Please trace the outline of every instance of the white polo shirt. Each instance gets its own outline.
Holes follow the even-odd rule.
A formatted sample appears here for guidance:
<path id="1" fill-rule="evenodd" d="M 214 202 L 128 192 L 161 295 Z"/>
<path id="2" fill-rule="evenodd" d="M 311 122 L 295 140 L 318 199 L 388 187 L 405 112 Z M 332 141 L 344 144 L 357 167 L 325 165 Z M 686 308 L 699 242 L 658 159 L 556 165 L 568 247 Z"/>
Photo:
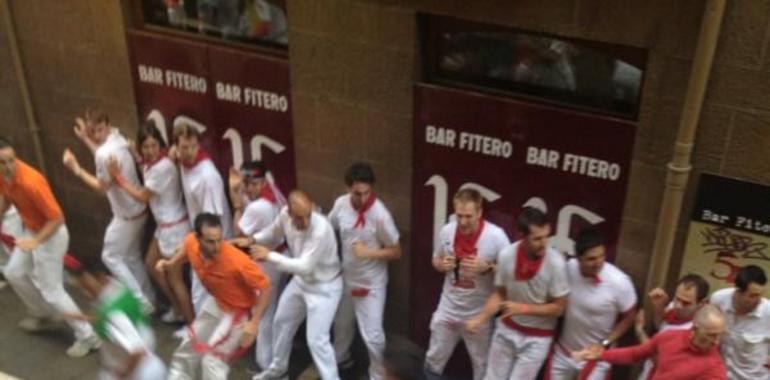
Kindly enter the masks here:
<path id="1" fill-rule="evenodd" d="M 268 226 L 278 215 L 280 211 L 279 206 L 263 198 L 259 198 L 252 201 L 247 200 L 247 204 L 238 222 L 238 227 L 244 235 L 252 235 Z"/>
<path id="2" fill-rule="evenodd" d="M 770 300 L 763 298 L 757 307 L 751 312 L 741 316 L 737 316 L 733 307 L 732 298 L 737 288 L 727 288 L 714 292 L 710 298 L 710 303 L 720 308 L 725 314 L 727 318 L 727 328 L 722 339 L 721 351 L 726 365 L 729 379 L 746 380 L 765 380 L 770 379 L 770 369 L 763 367 L 770 356 Z"/>
<path id="3" fill-rule="evenodd" d="M 177 222 L 187 214 L 182 196 L 182 192 L 178 169 L 169 158 L 165 157 L 152 165 L 144 168 L 144 175 L 145 187 L 153 193 L 149 202 L 150 208 L 156 221 L 159 225 L 163 225 Z"/>
<path id="4" fill-rule="evenodd" d="M 564 297 L 571 293 L 567 279 L 565 259 L 562 254 L 553 248 L 547 248 L 542 264 L 537 274 L 532 278 L 526 281 L 517 281 L 514 275 L 517 251 L 521 241 L 517 241 L 500 252 L 498 259 L 498 268 L 495 279 L 495 286 L 505 288 L 508 301 L 531 304 L 543 304 L 551 302 L 555 298 Z M 518 315 L 511 318 L 514 322 L 522 326 L 547 330 L 553 330 L 557 323 L 557 317 L 551 317 L 527 315 Z"/>
<path id="5" fill-rule="evenodd" d="M 141 186 L 136 169 L 134 159 L 129 150 L 128 145 L 126 140 L 115 127 L 113 128 L 107 138 L 102 144 L 98 146 L 94 154 L 96 177 L 103 184 L 107 184 L 106 189 L 106 193 L 113 215 L 125 219 L 130 219 L 139 215 L 146 210 L 146 206 L 133 198 L 114 183 L 107 169 L 107 162 L 110 157 L 115 157 L 120 167 L 120 172 L 127 183 L 137 187 Z"/>
<path id="6" fill-rule="evenodd" d="M 267 261 L 275 264 L 280 271 L 288 272 L 294 274 L 295 278 L 309 284 L 311 283 L 331 281 L 339 275 L 341 267 L 337 251 L 337 242 L 332 228 L 326 217 L 316 212 L 312 213 L 309 225 L 306 230 L 300 230 L 295 227 L 288 212 L 288 207 L 284 207 L 277 218 L 268 226 L 253 236 L 256 241 L 261 244 L 268 244 L 285 238 L 289 251 L 289 256 L 278 252 L 270 252 Z"/>
<path id="7" fill-rule="evenodd" d="M 482 274 L 466 273 L 459 268 L 459 274 L 464 283 L 472 286 L 458 286 L 455 271 L 450 271 L 446 273 L 439 305 L 437 311 L 457 320 L 465 320 L 473 317 L 479 313 L 490 295 L 494 289 L 494 274 Z M 496 263 L 500 251 L 510 244 L 508 237 L 502 229 L 496 225 L 485 220 L 483 229 L 476 244 L 477 258 L 487 262 Z M 439 243 L 432 257 L 455 256 L 454 241 L 457 225 L 456 221 L 451 221 L 442 228 L 439 235 Z"/>
<path id="8" fill-rule="evenodd" d="M 192 168 L 188 168 L 182 165 L 180 169 L 182 184 L 187 210 L 191 225 L 193 225 L 195 218 L 201 213 L 205 212 L 220 215 L 223 229 L 223 237 L 227 239 L 233 236 L 232 229 L 232 217 L 225 193 L 222 179 L 218 171 L 213 163 L 210 159 L 204 159 Z"/>
<path id="9" fill-rule="evenodd" d="M 592 344 L 598 343 L 607 338 L 615 326 L 619 315 L 632 309 L 637 304 L 637 296 L 631 279 L 623 272 L 611 263 L 604 263 L 598 274 L 599 282 L 597 283 L 591 278 L 586 278 L 580 272 L 578 259 L 572 259 L 567 262 L 567 278 L 570 288 L 563 327 L 560 335 L 559 344 L 564 348 L 570 350 L 579 350 Z"/>
<path id="10" fill-rule="evenodd" d="M 378 198 L 364 214 L 364 226 L 354 227 L 358 219 L 358 211 L 353 208 L 349 193 L 337 198 L 329 215 L 329 220 L 333 228 L 339 232 L 342 254 L 343 276 L 346 286 L 351 288 L 381 289 L 387 287 L 388 277 L 388 266 L 386 261 L 370 259 L 359 259 L 355 257 L 352 248 L 353 243 L 358 241 L 364 244 L 368 249 L 380 249 L 384 247 L 395 246 L 399 241 L 399 234 L 390 212 Z"/>

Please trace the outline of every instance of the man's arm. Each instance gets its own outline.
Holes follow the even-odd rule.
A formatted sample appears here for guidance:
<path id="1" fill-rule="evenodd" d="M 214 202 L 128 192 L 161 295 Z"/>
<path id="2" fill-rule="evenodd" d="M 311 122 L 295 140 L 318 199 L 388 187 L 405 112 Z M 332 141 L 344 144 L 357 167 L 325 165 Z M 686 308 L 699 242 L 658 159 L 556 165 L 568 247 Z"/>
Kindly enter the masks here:
<path id="1" fill-rule="evenodd" d="M 63 225 L 65 219 L 61 218 L 49 220 L 37 231 L 33 237 L 29 238 L 22 238 L 15 240 L 18 247 L 25 251 L 33 250 L 46 241 L 52 234 L 56 232 L 59 227 Z"/>
<path id="2" fill-rule="evenodd" d="M 260 290 L 255 304 L 252 308 L 251 313 L 252 316 L 250 320 L 246 322 L 243 328 L 243 332 L 240 341 L 240 347 L 248 347 L 253 343 L 257 335 L 258 330 L 262 315 L 269 305 L 270 296 L 272 291 L 271 286 L 265 288 Z"/>
<path id="3" fill-rule="evenodd" d="M 77 138 L 86 145 L 86 146 L 92 154 L 95 152 L 98 146 L 94 141 L 90 139 L 86 132 L 86 125 L 85 120 L 78 116 L 75 120 L 75 125 L 73 130 Z"/>
<path id="4" fill-rule="evenodd" d="M 135 186 L 125 179 L 122 174 L 120 164 L 115 157 L 110 157 L 107 161 L 107 171 L 115 184 L 135 200 L 141 203 L 147 204 L 154 195 L 154 194 L 149 188 Z"/>
<path id="5" fill-rule="evenodd" d="M 635 306 L 627 311 L 621 314 L 620 319 L 616 324 L 613 329 L 610 333 L 607 338 L 611 342 L 615 342 L 627 332 L 630 327 L 634 325 L 636 315 L 637 311 L 637 307 Z"/>
<path id="6" fill-rule="evenodd" d="M 528 315 L 554 317 L 559 317 L 563 315 L 566 307 L 567 296 L 554 298 L 551 302 L 543 304 L 531 304 L 508 301 L 503 301 L 501 305 L 502 313 L 502 317 L 507 317 L 519 315 Z"/>
<path id="7" fill-rule="evenodd" d="M 480 327 L 487 323 L 491 317 L 493 317 L 500 309 L 501 304 L 506 297 L 506 289 L 503 287 L 496 287 L 495 291 L 491 293 L 480 313 L 467 321 L 466 320 L 465 326 L 466 330 L 474 334 L 479 331 Z"/>
<path id="8" fill-rule="evenodd" d="M 401 257 L 401 250 L 400 243 L 391 246 L 387 246 L 379 249 L 370 249 L 360 242 L 354 242 L 352 248 L 353 252 L 356 257 L 360 259 L 369 259 L 387 261 L 396 260 Z"/>
<path id="9" fill-rule="evenodd" d="M 104 184 L 93 175 L 82 168 L 75 157 L 69 149 L 65 149 L 63 156 L 63 164 L 77 177 L 90 188 L 102 194 L 106 193 L 106 184 Z"/>
<path id="10" fill-rule="evenodd" d="M 639 345 L 629 347 L 606 350 L 602 352 L 599 359 L 614 364 L 630 365 L 652 357 L 655 353 L 657 340 L 653 338 L 647 342 Z"/>
<path id="11" fill-rule="evenodd" d="M 186 253 L 184 249 L 184 241 L 176 250 L 173 256 L 169 259 L 164 259 L 162 258 L 157 261 L 155 267 L 159 272 L 164 272 L 169 267 L 174 267 L 180 265 L 184 263 L 188 260 Z"/>

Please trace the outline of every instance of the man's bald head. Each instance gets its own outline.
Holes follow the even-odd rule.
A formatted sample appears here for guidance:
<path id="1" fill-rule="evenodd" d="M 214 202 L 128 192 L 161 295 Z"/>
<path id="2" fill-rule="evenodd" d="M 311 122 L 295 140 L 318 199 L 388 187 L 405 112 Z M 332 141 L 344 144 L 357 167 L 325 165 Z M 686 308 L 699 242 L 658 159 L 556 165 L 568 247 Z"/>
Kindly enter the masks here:
<path id="1" fill-rule="evenodd" d="M 706 351 L 718 345 L 722 334 L 726 328 L 726 319 L 724 313 L 717 307 L 713 305 L 704 305 L 695 314 L 693 322 L 693 331 L 692 344 L 702 350 Z"/>
<path id="2" fill-rule="evenodd" d="M 288 201 L 288 210 L 295 227 L 301 230 L 307 229 L 309 225 L 314 207 L 315 207 L 313 202 L 307 194 L 300 190 L 294 190 L 289 194 Z"/>

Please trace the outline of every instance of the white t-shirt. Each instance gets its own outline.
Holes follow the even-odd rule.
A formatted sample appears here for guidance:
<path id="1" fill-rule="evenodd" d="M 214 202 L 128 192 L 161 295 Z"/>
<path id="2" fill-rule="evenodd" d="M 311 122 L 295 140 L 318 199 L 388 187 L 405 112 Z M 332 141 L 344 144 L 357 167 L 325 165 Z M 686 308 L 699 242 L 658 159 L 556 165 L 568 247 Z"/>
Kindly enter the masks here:
<path id="1" fill-rule="evenodd" d="M 564 348 L 571 350 L 578 350 L 606 339 L 615 326 L 619 315 L 632 309 L 637 304 L 637 296 L 631 279 L 617 267 L 610 263 L 605 263 L 598 274 L 600 281 L 597 285 L 593 279 L 584 277 L 580 272 L 578 259 L 572 259 L 567 262 L 567 277 L 570 289 L 566 309 L 564 322 L 559 342 Z"/>
<path id="2" fill-rule="evenodd" d="M 531 304 L 543 304 L 551 302 L 556 298 L 567 296 L 570 292 L 566 271 L 566 264 L 562 254 L 553 248 L 547 248 L 539 271 L 529 281 L 516 281 L 514 275 L 517 250 L 522 241 L 518 241 L 499 252 L 498 267 L 495 279 L 495 286 L 505 288 L 507 297 L 509 301 Z M 552 317 L 525 315 L 511 317 L 517 324 L 527 327 L 549 330 L 553 330 L 557 323 L 557 317 Z"/>
<path id="3" fill-rule="evenodd" d="M 346 285 L 351 288 L 386 288 L 388 279 L 388 263 L 382 260 L 364 259 L 357 259 L 353 253 L 352 246 L 354 242 L 361 241 L 368 249 L 380 249 L 384 247 L 395 246 L 399 241 L 399 234 L 390 212 L 378 198 L 364 216 L 365 221 L 363 227 L 353 228 L 358 219 L 358 213 L 352 206 L 349 194 L 338 197 L 329 215 L 329 220 L 335 230 L 339 230 L 342 250 L 343 277 Z"/>
<path id="4" fill-rule="evenodd" d="M 187 210 L 191 225 L 194 227 L 194 220 L 201 213 L 206 212 L 220 215 L 223 229 L 223 238 L 227 239 L 233 236 L 232 229 L 232 217 L 224 190 L 224 185 L 221 176 L 213 163 L 209 158 L 201 161 L 192 168 L 181 167 L 181 171 L 182 188 L 184 193 Z"/>
<path id="5" fill-rule="evenodd" d="M 458 269 L 463 286 L 458 286 L 455 276 L 455 271 L 450 271 L 446 273 L 438 310 L 452 318 L 460 320 L 468 319 L 478 314 L 494 289 L 494 274 L 481 274 L 467 273 L 461 269 Z M 477 258 L 492 263 L 498 262 L 498 253 L 510 244 L 508 237 L 500 227 L 488 221 L 484 221 L 484 228 L 476 244 Z M 432 257 L 455 256 L 454 241 L 457 225 L 456 221 L 451 221 L 442 228 L 439 234 L 439 243 Z"/>
<path id="6" fill-rule="evenodd" d="M 153 197 L 150 198 L 149 205 L 157 223 L 160 225 L 168 224 L 176 222 L 183 218 L 187 213 L 183 199 L 181 185 L 177 168 L 169 158 L 164 157 L 151 166 L 145 167 L 144 172 L 145 187 L 153 193 Z"/>
<path id="7" fill-rule="evenodd" d="M 271 202 L 263 198 L 259 198 L 249 202 L 244 209 L 243 213 L 238 221 L 238 227 L 244 235 L 252 235 L 268 226 L 277 216 L 280 211 L 279 207 Z"/>
<path id="8" fill-rule="evenodd" d="M 261 244 L 268 244 L 285 238 L 289 251 L 289 256 L 276 252 L 270 252 L 267 261 L 275 264 L 280 271 L 288 272 L 294 274 L 296 278 L 306 283 L 325 282 L 332 280 L 339 275 L 341 267 L 337 251 L 337 242 L 331 225 L 324 216 L 316 212 L 312 213 L 309 225 L 305 230 L 300 230 L 295 227 L 288 213 L 288 207 L 284 207 L 277 218 L 267 227 L 253 236 L 256 241 Z"/>
<path id="9" fill-rule="evenodd" d="M 737 288 L 727 288 L 714 292 L 710 298 L 710 303 L 720 308 L 725 314 L 727 318 L 727 328 L 722 338 L 721 350 L 727 369 L 728 378 L 739 380 L 765 380 L 770 379 L 770 369 L 763 367 L 770 354 L 770 300 L 763 298 L 753 311 L 743 316 L 736 316 L 731 299 Z"/>
<path id="10" fill-rule="evenodd" d="M 94 154 L 96 174 L 97 179 L 103 184 L 108 184 L 106 192 L 113 215 L 121 218 L 128 219 L 138 216 L 147 209 L 145 205 L 137 201 L 113 182 L 111 177 L 107 169 L 107 162 L 110 157 L 115 157 L 120 167 L 121 174 L 126 182 L 139 188 L 140 184 L 133 157 L 129 150 L 127 141 L 120 133 L 117 129 L 113 128 L 105 141 L 96 150 Z"/>

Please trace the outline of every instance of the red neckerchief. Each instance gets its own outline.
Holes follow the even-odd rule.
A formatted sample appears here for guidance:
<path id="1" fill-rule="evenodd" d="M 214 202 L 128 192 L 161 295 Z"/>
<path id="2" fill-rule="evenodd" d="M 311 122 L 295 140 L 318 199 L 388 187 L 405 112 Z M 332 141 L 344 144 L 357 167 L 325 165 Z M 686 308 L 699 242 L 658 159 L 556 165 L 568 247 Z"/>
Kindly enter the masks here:
<path id="1" fill-rule="evenodd" d="M 663 318 L 666 323 L 670 325 L 679 325 L 690 322 L 693 320 L 693 316 L 682 318 L 678 317 L 674 311 L 673 307 L 665 313 Z"/>
<path id="2" fill-rule="evenodd" d="M 184 160 L 180 160 L 182 166 L 186 168 L 187 169 L 191 169 L 201 162 L 205 160 L 210 158 L 208 154 L 202 149 L 199 149 L 197 154 L 195 158 L 192 163 L 187 164 Z"/>
<path id="3" fill-rule="evenodd" d="M 264 199 L 273 204 L 277 204 L 277 199 L 271 187 L 268 183 L 265 183 L 260 192 L 259 197 Z"/>
<path id="4" fill-rule="evenodd" d="M 518 248 L 516 258 L 516 267 L 514 273 L 515 280 L 520 281 L 527 281 L 533 278 L 539 271 L 542 265 L 544 256 L 533 259 L 530 258 L 525 251 L 523 242 L 520 242 Z"/>
<path id="5" fill-rule="evenodd" d="M 152 161 L 148 161 L 144 160 L 140 163 L 145 168 L 143 169 L 148 170 L 153 166 L 159 162 L 164 158 L 167 156 L 167 149 L 162 149 L 156 159 Z"/>
<path id="6" fill-rule="evenodd" d="M 356 209 L 355 205 L 352 202 L 352 197 L 351 200 L 351 204 L 353 208 L 357 211 L 358 215 L 357 219 L 353 227 L 354 229 L 359 227 L 359 225 L 362 229 L 365 225 L 365 214 L 372 206 L 376 200 L 376 196 L 374 192 L 371 192 L 369 196 L 365 202 L 360 209 Z"/>
<path id="7" fill-rule="evenodd" d="M 4 244 L 5 245 L 12 251 L 15 247 L 15 239 L 13 236 L 0 232 L 0 243 Z"/>
<path id="8" fill-rule="evenodd" d="M 483 219 L 480 219 L 480 221 L 476 231 L 470 235 L 464 235 L 460 232 L 459 227 L 455 229 L 454 242 L 453 240 L 454 252 L 457 263 L 461 262 L 465 257 L 474 256 L 477 254 L 477 249 L 476 245 L 481 235 L 485 225 Z"/>

